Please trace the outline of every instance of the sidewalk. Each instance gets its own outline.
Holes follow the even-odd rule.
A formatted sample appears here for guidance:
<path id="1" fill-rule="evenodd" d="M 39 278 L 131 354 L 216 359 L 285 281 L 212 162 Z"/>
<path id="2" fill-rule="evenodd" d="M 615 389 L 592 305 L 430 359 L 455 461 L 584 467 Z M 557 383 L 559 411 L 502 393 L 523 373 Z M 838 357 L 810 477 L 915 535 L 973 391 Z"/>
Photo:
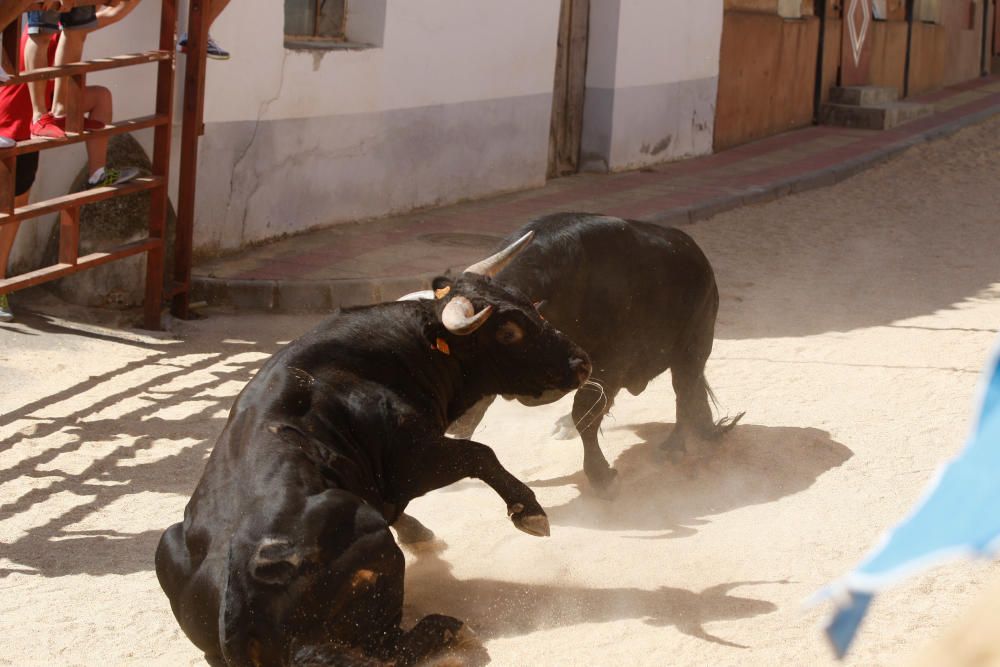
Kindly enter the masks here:
<path id="1" fill-rule="evenodd" d="M 545 187 L 358 224 L 346 224 L 304 234 L 200 264 L 193 269 L 193 300 L 245 309 L 283 311 L 328 310 L 340 306 L 361 305 L 394 298 L 428 286 L 428 280 L 450 268 L 462 268 L 488 254 L 501 238 L 536 216 L 563 211 L 588 211 L 678 226 L 702 220 L 743 205 L 769 201 L 788 194 L 831 185 L 922 142 L 943 137 L 1000 112 L 1000 76 L 995 75 L 950 87 L 913 100 L 936 105 L 935 114 L 891 130 L 878 132 L 819 126 L 793 131 L 712 155 L 619 174 L 581 174 L 551 181 Z"/>

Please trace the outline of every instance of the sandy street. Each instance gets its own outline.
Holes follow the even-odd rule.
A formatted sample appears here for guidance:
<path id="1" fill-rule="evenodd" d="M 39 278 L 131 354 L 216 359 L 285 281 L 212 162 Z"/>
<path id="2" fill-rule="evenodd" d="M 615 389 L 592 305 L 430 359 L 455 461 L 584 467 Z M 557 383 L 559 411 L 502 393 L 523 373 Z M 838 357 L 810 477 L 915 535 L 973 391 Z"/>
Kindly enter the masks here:
<path id="1" fill-rule="evenodd" d="M 580 442 L 552 439 L 549 432 L 570 403 L 530 409 L 514 404 L 495 404 L 475 438 L 494 447 L 503 463 L 536 491 L 553 524 L 550 539 L 531 538 L 511 527 L 500 500 L 483 484 L 466 481 L 416 500 L 410 510 L 441 538 L 433 547 L 407 553 L 407 614 L 446 613 L 466 620 L 477 632 L 483 647 L 461 653 L 467 664 L 528 665 L 834 665 L 817 628 L 829 608 L 803 609 L 803 600 L 854 565 L 878 536 L 908 510 L 939 463 L 957 451 L 965 435 L 978 372 L 995 338 L 1000 312 L 1000 117 L 937 143 L 922 146 L 837 186 L 727 213 L 689 228 L 714 264 L 723 297 L 716 344 L 707 372 L 725 412 L 747 411 L 743 423 L 717 448 L 704 444 L 680 465 L 658 464 L 651 453 L 672 427 L 675 409 L 668 375 L 637 397 L 622 393 L 604 430 L 603 448 L 623 476 L 623 494 L 611 503 L 590 496 L 581 470 Z M 198 665 L 201 657 L 178 629 L 152 572 L 152 552 L 162 529 L 179 519 L 234 397 L 267 356 L 320 318 L 209 313 L 207 320 L 174 324 L 166 336 L 80 323 L 78 314 L 42 299 L 16 324 L 0 330 L 0 665 Z M 897 665 L 911 661 L 998 575 L 996 566 L 959 564 L 922 576 L 877 599 L 847 665 Z"/>

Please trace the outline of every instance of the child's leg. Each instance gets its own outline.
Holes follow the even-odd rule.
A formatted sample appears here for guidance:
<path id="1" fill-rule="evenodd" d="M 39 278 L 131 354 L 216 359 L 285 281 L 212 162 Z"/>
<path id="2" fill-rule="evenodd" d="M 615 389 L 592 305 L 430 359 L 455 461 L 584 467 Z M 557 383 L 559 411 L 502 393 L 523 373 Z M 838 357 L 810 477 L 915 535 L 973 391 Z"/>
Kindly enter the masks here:
<path id="1" fill-rule="evenodd" d="M 113 98 L 110 90 L 102 86 L 86 86 L 83 95 L 83 111 L 92 119 L 107 124 L 113 120 Z M 91 176 L 99 169 L 106 165 L 108 138 L 104 137 L 93 139 L 86 142 L 88 157 L 88 169 Z"/>
<path id="2" fill-rule="evenodd" d="M 59 16 L 56 12 L 46 11 L 29 11 L 27 17 L 27 29 L 29 37 L 25 45 L 24 58 L 24 67 L 26 73 L 46 67 L 48 63 L 48 46 L 52 35 L 59 31 Z M 29 83 L 28 88 L 31 99 L 34 121 L 49 111 L 46 90 L 47 82 L 43 80 Z"/>
<path id="3" fill-rule="evenodd" d="M 70 11 L 60 15 L 60 21 L 63 31 L 57 47 L 54 62 L 56 66 L 82 61 L 84 43 L 89 30 L 97 26 L 96 9 L 93 5 L 77 6 Z M 66 81 L 62 79 L 56 79 L 55 84 L 52 112 L 54 116 L 61 117 L 66 115 Z"/>

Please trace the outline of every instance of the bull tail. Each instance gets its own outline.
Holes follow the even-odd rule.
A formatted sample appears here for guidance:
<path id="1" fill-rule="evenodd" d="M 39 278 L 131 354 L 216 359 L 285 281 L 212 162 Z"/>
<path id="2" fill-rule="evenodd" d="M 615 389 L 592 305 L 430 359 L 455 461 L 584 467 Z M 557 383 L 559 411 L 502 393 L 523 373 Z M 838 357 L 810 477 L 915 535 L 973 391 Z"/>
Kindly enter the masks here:
<path id="1" fill-rule="evenodd" d="M 722 417 L 714 422 L 711 431 L 707 434 L 709 439 L 719 438 L 734 428 L 739 422 L 745 414 L 745 412 L 741 412 L 732 417 L 728 416 Z M 703 373 L 702 378 L 709 399 L 715 412 L 718 413 L 721 411 L 719 402 L 717 397 Z"/>

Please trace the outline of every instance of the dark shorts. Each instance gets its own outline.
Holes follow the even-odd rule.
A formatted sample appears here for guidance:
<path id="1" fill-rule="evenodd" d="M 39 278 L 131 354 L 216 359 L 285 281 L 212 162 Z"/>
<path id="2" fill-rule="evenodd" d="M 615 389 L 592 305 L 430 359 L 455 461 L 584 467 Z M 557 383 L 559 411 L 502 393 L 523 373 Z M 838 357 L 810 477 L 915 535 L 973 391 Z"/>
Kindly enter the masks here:
<path id="1" fill-rule="evenodd" d="M 39 156 L 38 152 L 21 154 L 16 157 L 16 176 L 15 193 L 17 197 L 28 192 L 34 184 L 39 162 Z"/>
<path id="2" fill-rule="evenodd" d="M 77 6 L 68 12 L 60 13 L 53 11 L 27 11 L 27 17 L 28 34 L 49 34 L 56 33 L 61 29 L 65 31 L 91 29 L 97 25 L 95 5 Z"/>

